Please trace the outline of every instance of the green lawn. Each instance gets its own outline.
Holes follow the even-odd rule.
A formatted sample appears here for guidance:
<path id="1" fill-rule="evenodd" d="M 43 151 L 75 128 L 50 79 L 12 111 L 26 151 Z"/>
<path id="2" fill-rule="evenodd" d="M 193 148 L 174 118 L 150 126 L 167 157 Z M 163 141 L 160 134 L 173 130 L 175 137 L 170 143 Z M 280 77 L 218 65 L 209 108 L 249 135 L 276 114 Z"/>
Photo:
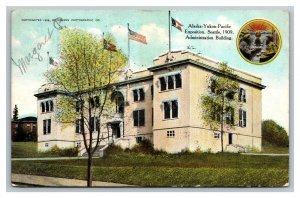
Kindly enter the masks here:
<path id="1" fill-rule="evenodd" d="M 219 186 L 230 187 L 237 186 L 241 187 L 256 186 L 282 186 L 288 182 L 288 157 L 252 156 L 247 156 L 236 154 L 210 154 L 206 153 L 202 154 L 160 155 L 141 154 L 126 152 L 111 155 L 101 159 L 94 159 L 93 170 L 93 179 L 95 180 L 128 184 L 142 186 L 208 186 Z M 68 178 L 85 179 L 86 167 L 86 159 L 80 159 L 76 160 L 34 161 L 12 161 L 12 173 L 18 173 L 51 176 Z"/>
<path id="2" fill-rule="evenodd" d="M 41 157 L 44 155 L 37 152 L 37 143 L 35 142 L 12 142 L 12 150 L 11 155 L 12 153 L 12 158 L 35 157 Z"/>
<path id="3" fill-rule="evenodd" d="M 285 154 L 289 153 L 289 147 L 281 147 L 275 146 L 265 141 L 263 143 L 263 147 L 262 152 L 267 153 L 272 153 Z"/>
<path id="4" fill-rule="evenodd" d="M 52 150 L 47 152 L 38 152 L 38 147 L 36 142 L 12 142 L 12 153 L 11 151 L 12 158 L 28 158 L 47 157 L 51 157 L 70 156 L 74 156 L 74 153 L 77 157 L 77 152 L 73 151 L 75 152 L 71 151 L 74 149 L 59 149 L 57 148 L 53 149 L 52 147 Z"/>

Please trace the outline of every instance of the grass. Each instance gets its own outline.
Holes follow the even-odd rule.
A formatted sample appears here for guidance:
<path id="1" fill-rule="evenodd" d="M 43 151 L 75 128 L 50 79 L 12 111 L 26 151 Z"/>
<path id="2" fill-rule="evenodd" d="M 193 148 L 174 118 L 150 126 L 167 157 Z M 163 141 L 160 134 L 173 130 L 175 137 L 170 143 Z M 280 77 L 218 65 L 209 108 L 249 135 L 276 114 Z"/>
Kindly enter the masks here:
<path id="1" fill-rule="evenodd" d="M 12 150 L 11 155 L 12 153 L 12 158 L 18 158 L 35 157 L 43 157 L 43 154 L 37 152 L 38 148 L 37 147 L 37 143 L 35 142 L 12 142 Z"/>
<path id="2" fill-rule="evenodd" d="M 182 186 L 186 187 L 195 186 L 201 186 L 210 187 L 214 186 L 231 187 L 246 187 L 250 186 L 261 187 L 269 187 L 282 186 L 288 182 L 288 157 L 284 156 L 279 157 L 261 156 L 247 156 L 236 154 L 222 153 L 224 154 L 211 154 L 207 153 L 197 154 L 178 154 L 174 155 L 168 154 L 155 155 L 139 153 L 126 152 L 122 152 L 118 154 L 113 154 L 100 159 L 94 159 L 93 166 L 93 180 L 122 183 L 140 186 L 151 187 Z M 85 179 L 86 175 L 86 159 L 75 159 L 73 160 L 29 161 L 12 161 L 12 173 L 18 173 L 80 179 Z"/>
<path id="3" fill-rule="evenodd" d="M 263 141 L 263 143 L 262 152 L 266 153 L 270 153 L 285 154 L 289 153 L 289 147 L 281 147 L 275 146 L 270 143 L 266 141 Z"/>
<path id="4" fill-rule="evenodd" d="M 11 155 L 12 153 L 12 158 L 32 158 L 47 157 L 51 157 L 70 156 L 77 156 L 77 150 L 72 148 L 62 149 L 57 148 L 59 147 L 52 147 L 51 150 L 50 150 L 46 152 L 38 152 L 38 147 L 36 142 L 12 142 L 12 150 Z"/>

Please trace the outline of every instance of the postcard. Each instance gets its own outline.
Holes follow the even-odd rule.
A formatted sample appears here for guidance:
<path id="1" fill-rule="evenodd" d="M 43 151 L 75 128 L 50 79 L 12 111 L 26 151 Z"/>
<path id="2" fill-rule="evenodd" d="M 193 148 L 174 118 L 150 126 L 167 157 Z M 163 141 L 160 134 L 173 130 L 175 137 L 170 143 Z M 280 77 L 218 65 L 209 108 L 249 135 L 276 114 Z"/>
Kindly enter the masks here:
<path id="1" fill-rule="evenodd" d="M 11 73 L 11 184 L 14 188 L 25 187 L 113 187 L 119 188 L 169 187 L 277 187 L 283 188 L 289 186 L 289 59 L 290 53 L 289 10 L 211 9 L 120 9 L 100 9 L 39 8 L 35 9 L 18 8 L 11 12 L 11 53 L 10 57 Z"/>

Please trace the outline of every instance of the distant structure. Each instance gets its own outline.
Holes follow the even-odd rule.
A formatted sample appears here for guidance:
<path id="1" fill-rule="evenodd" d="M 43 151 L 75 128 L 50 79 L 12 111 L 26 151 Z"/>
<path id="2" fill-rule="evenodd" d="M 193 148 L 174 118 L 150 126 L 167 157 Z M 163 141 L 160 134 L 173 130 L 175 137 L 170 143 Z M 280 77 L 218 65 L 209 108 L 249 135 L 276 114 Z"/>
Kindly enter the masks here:
<path id="1" fill-rule="evenodd" d="M 16 120 L 12 120 L 11 123 L 11 130 L 12 140 L 15 141 L 37 141 L 37 117 L 31 116 L 27 116 L 29 117 L 24 117 Z"/>
<path id="2" fill-rule="evenodd" d="M 150 140 L 156 149 L 164 150 L 170 153 L 175 153 L 187 149 L 191 151 L 198 150 L 216 152 L 221 151 L 220 131 L 211 129 L 203 123 L 199 101 L 202 95 L 209 92 L 207 78 L 220 72 L 217 61 L 212 60 L 201 55 L 185 51 L 174 51 L 170 54 L 163 54 L 154 60 L 154 65 L 143 71 L 136 72 L 128 71 L 123 80 L 118 83 L 116 91 L 111 99 L 115 105 L 115 113 L 101 130 L 106 140 L 101 143 L 102 147 L 109 144 L 115 144 L 125 148 L 130 148 L 146 139 Z M 261 78 L 239 70 L 234 69 L 240 88 L 235 94 L 239 94 L 239 109 L 235 113 L 239 119 L 235 121 L 236 125 L 233 129 L 227 128 L 224 134 L 224 150 L 230 152 L 247 152 L 247 148 L 261 149 L 262 91 L 265 87 L 261 82 Z M 55 145 L 59 147 L 79 147 L 82 155 L 84 148 L 82 137 L 78 121 L 72 125 L 63 128 L 61 123 L 56 121 L 55 112 L 57 100 L 63 92 L 55 88 L 54 84 L 47 84 L 42 86 L 36 95 L 38 110 L 38 150 L 46 150 Z"/>

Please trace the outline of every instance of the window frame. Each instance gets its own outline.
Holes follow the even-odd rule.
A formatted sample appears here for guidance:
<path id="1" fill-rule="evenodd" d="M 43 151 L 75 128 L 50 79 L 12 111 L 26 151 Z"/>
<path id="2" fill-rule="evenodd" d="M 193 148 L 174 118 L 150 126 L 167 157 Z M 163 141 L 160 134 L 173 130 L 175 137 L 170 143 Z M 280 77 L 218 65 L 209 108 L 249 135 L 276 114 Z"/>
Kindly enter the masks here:
<path id="1" fill-rule="evenodd" d="M 239 89 L 238 102 L 241 102 L 246 103 L 247 101 L 247 100 L 246 97 L 247 99 L 246 89 L 245 89 L 241 87 Z"/>
<path id="2" fill-rule="evenodd" d="M 138 87 L 140 88 L 136 88 L 132 89 L 133 97 L 133 101 L 136 102 L 141 102 L 145 101 L 146 95 L 146 93 L 143 87 Z"/>
<path id="3" fill-rule="evenodd" d="M 214 139 L 220 139 L 220 134 L 221 136 L 220 132 L 214 132 Z"/>
<path id="4" fill-rule="evenodd" d="M 175 130 L 168 130 L 167 133 L 167 138 L 175 138 Z"/>
<path id="5" fill-rule="evenodd" d="M 179 117 L 179 101 L 177 98 L 175 99 L 166 100 L 162 102 L 163 108 L 163 120 L 165 120 L 178 119 Z M 173 117 L 173 102 L 176 102 L 177 104 L 177 116 L 175 117 Z M 166 117 L 166 113 L 165 108 L 166 110 L 166 105 L 164 104 L 168 104 L 169 106 L 169 117 Z"/>
<path id="6" fill-rule="evenodd" d="M 40 104 L 41 113 L 49 113 L 54 111 L 54 103 L 52 99 L 49 100 L 41 101 Z"/>
<path id="7" fill-rule="evenodd" d="M 52 124 L 51 119 L 43 119 L 43 135 L 47 135 L 51 134 Z"/>
<path id="8" fill-rule="evenodd" d="M 167 74 L 163 76 L 161 76 L 157 79 L 159 79 L 160 88 L 160 92 L 175 90 L 183 88 L 182 87 L 182 72 L 175 72 L 177 73 Z M 169 88 L 169 83 L 171 83 L 172 80 L 172 88 Z M 162 86 L 162 79 L 164 82 L 164 86 Z M 177 82 L 177 79 L 179 79 L 181 80 Z M 180 77 L 175 77 L 178 76 Z M 170 80 L 171 78 L 171 81 Z"/>
<path id="9" fill-rule="evenodd" d="M 133 127 L 145 127 L 146 125 L 146 114 L 145 109 L 136 109 L 138 110 L 134 110 L 132 114 L 133 116 Z M 144 116 L 143 114 L 143 119 L 141 122 L 141 116 L 140 118 L 141 114 L 140 116 L 141 113 L 139 112 L 143 112 Z M 137 117 L 135 119 L 135 115 L 136 113 Z"/>
<path id="10" fill-rule="evenodd" d="M 244 128 L 248 127 L 247 126 L 247 111 L 243 109 L 239 109 L 239 125 L 238 123 L 239 127 Z"/>

